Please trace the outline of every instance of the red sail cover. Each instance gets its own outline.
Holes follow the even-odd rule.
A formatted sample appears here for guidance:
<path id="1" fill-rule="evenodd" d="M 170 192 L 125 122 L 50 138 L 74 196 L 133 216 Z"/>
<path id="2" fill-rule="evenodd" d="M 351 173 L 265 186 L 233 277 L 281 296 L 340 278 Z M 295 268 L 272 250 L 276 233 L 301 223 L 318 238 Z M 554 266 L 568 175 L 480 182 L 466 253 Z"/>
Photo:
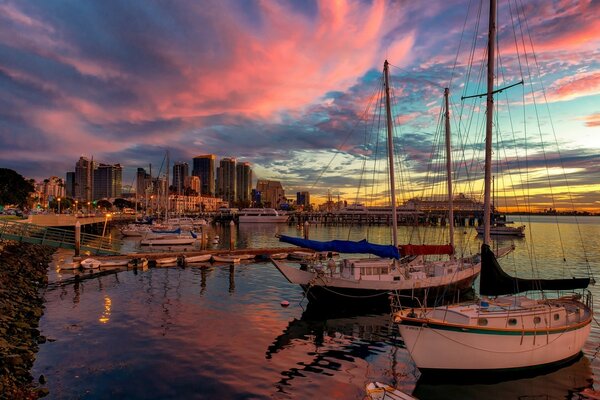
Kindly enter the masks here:
<path id="1" fill-rule="evenodd" d="M 452 245 L 399 245 L 401 256 L 412 255 L 427 255 L 442 254 L 446 254 L 450 255 L 454 253 Z"/>

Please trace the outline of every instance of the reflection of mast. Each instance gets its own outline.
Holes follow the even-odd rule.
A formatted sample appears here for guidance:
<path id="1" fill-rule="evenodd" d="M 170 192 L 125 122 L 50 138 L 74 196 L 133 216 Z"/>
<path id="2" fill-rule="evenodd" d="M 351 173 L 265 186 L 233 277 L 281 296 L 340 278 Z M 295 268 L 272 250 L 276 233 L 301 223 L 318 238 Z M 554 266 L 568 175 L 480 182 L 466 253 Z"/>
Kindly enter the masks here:
<path id="1" fill-rule="evenodd" d="M 235 291 L 235 282 L 234 275 L 235 267 L 232 265 L 230 265 L 229 270 L 229 292 L 232 293 Z"/>
<path id="2" fill-rule="evenodd" d="M 202 296 L 204 293 L 206 289 L 207 283 L 206 284 L 207 278 L 207 268 L 201 268 L 200 271 L 201 276 L 201 280 L 200 287 L 201 285 L 200 295 Z"/>

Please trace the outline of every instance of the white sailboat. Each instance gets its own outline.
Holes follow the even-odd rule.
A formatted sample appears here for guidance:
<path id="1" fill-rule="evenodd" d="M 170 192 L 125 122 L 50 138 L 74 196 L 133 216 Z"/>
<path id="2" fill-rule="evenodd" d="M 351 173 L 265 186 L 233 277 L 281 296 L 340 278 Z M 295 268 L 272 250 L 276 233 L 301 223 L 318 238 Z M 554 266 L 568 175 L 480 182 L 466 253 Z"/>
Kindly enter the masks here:
<path id="1" fill-rule="evenodd" d="M 591 279 L 558 279 L 552 280 L 515 278 L 503 271 L 490 248 L 491 180 L 491 161 L 493 102 L 493 80 L 495 45 L 496 1 L 492 0 L 490 5 L 488 51 L 487 114 L 485 163 L 484 216 L 484 242 L 482 246 L 482 263 L 480 287 L 481 300 L 433 308 L 403 308 L 395 311 L 393 315 L 407 349 L 418 368 L 423 372 L 432 371 L 447 373 L 515 371 L 527 368 L 555 365 L 578 356 L 589 335 L 593 316 L 591 294 L 585 290 L 580 293 L 572 293 L 576 289 L 585 289 Z M 563 291 L 562 296 L 551 299 L 543 292 L 534 298 L 519 293 L 544 290 Z"/>
<path id="2" fill-rule="evenodd" d="M 398 245 L 393 142 L 393 128 L 390 102 L 389 65 L 387 59 L 384 64 L 385 99 L 387 119 L 387 136 L 392 219 L 392 245 L 381 245 L 369 243 L 365 240 L 360 242 L 342 241 L 320 242 L 280 235 L 280 241 L 319 251 L 338 251 L 342 253 L 371 254 L 378 258 L 346 258 L 336 261 L 332 258 L 301 263 L 299 267 L 282 260 L 271 260 L 277 269 L 283 274 L 290 283 L 299 284 L 304 290 L 309 301 L 337 301 L 384 305 L 389 307 L 388 293 L 395 292 L 422 297 L 431 296 L 448 296 L 470 289 L 480 270 L 479 256 L 454 257 L 454 224 L 450 222 L 450 245 Z M 446 105 L 446 140 L 448 199 L 450 206 L 449 221 L 454 221 L 452 201 L 452 190 L 450 150 L 450 131 L 448 101 L 448 89 L 445 93 Z M 426 255 L 448 255 L 447 259 L 426 261 Z"/>

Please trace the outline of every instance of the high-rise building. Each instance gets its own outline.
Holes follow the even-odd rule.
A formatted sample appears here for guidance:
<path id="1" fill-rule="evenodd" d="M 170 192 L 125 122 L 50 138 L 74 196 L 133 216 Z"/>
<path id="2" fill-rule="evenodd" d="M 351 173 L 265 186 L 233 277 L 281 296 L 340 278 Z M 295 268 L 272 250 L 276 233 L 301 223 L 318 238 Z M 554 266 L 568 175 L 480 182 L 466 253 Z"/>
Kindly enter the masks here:
<path id="1" fill-rule="evenodd" d="M 67 172 L 66 175 L 66 182 L 65 186 L 66 196 L 71 198 L 75 198 L 75 172 Z"/>
<path id="2" fill-rule="evenodd" d="M 184 162 L 176 162 L 173 166 L 173 178 L 172 183 L 173 189 L 176 194 L 184 194 L 185 190 L 185 181 L 189 174 L 189 167 L 188 163 Z"/>
<path id="3" fill-rule="evenodd" d="M 216 156 L 212 154 L 207 155 L 201 155 L 193 158 L 193 164 L 192 175 L 200 178 L 201 186 L 201 194 L 203 195 L 214 196 L 215 192 L 215 166 Z"/>
<path id="4" fill-rule="evenodd" d="M 301 192 L 297 192 L 296 197 L 296 202 L 297 206 L 308 207 L 310 206 L 310 196 L 309 192 L 305 191 Z"/>
<path id="5" fill-rule="evenodd" d="M 217 169 L 217 197 L 221 197 L 224 201 L 228 202 L 231 207 L 236 199 L 236 158 L 222 158 Z"/>
<path id="6" fill-rule="evenodd" d="M 136 194 L 138 198 L 145 198 L 150 195 L 149 190 L 151 186 L 151 175 L 147 173 L 144 168 L 137 168 L 136 179 Z"/>
<path id="7" fill-rule="evenodd" d="M 94 190 L 93 195 L 93 199 L 106 199 L 120 197 L 122 193 L 122 168 L 120 164 L 111 165 L 107 164 L 99 163 L 94 170 L 93 177 L 93 186 Z"/>
<path id="8" fill-rule="evenodd" d="M 256 190 L 259 193 L 263 206 L 277 208 L 278 206 L 286 201 L 284 189 L 279 181 L 274 181 L 258 179 L 257 183 Z"/>
<path id="9" fill-rule="evenodd" d="M 75 178 L 74 187 L 75 199 L 81 201 L 91 201 L 93 192 L 93 172 L 95 164 L 93 160 L 91 161 L 84 157 L 80 157 L 75 166 Z"/>
<path id="10" fill-rule="evenodd" d="M 252 170 L 250 165 L 247 161 L 243 163 L 238 163 L 236 166 L 236 201 L 240 203 L 240 204 L 249 205 L 251 201 L 252 179 Z"/>
<path id="11" fill-rule="evenodd" d="M 45 197 L 48 198 L 65 198 L 65 189 L 64 184 L 62 179 L 55 176 L 53 176 L 48 179 L 45 179 L 44 181 L 42 190 Z"/>
<path id="12" fill-rule="evenodd" d="M 189 195 L 190 193 L 194 193 L 197 195 L 201 194 L 200 193 L 200 178 L 196 176 L 187 176 L 184 183 L 185 187 L 186 195 Z"/>

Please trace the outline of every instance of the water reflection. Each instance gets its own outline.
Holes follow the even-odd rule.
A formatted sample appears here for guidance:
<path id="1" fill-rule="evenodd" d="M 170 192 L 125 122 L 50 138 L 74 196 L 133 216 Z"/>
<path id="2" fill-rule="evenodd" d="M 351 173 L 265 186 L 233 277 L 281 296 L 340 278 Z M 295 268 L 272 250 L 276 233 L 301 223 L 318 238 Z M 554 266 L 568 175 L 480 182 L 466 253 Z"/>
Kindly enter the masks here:
<path id="1" fill-rule="evenodd" d="M 425 376 L 421 376 L 416 385 L 413 396 L 422 399 L 448 399 L 448 393 L 452 393 L 454 398 L 467 399 L 504 399 L 508 398 L 521 399 L 543 399 L 576 398 L 575 394 L 580 393 L 587 389 L 593 389 L 593 375 L 589 359 L 583 355 L 570 364 L 554 370 L 537 375 L 519 373 L 519 379 L 510 379 L 500 380 L 489 376 L 483 380 L 479 377 L 473 377 L 469 380 L 464 379 L 451 381 L 441 377 L 429 378 Z"/>
<path id="2" fill-rule="evenodd" d="M 110 319 L 112 304 L 112 302 L 109 296 L 105 295 L 104 298 L 104 309 L 98 321 L 104 324 L 108 323 Z"/>

